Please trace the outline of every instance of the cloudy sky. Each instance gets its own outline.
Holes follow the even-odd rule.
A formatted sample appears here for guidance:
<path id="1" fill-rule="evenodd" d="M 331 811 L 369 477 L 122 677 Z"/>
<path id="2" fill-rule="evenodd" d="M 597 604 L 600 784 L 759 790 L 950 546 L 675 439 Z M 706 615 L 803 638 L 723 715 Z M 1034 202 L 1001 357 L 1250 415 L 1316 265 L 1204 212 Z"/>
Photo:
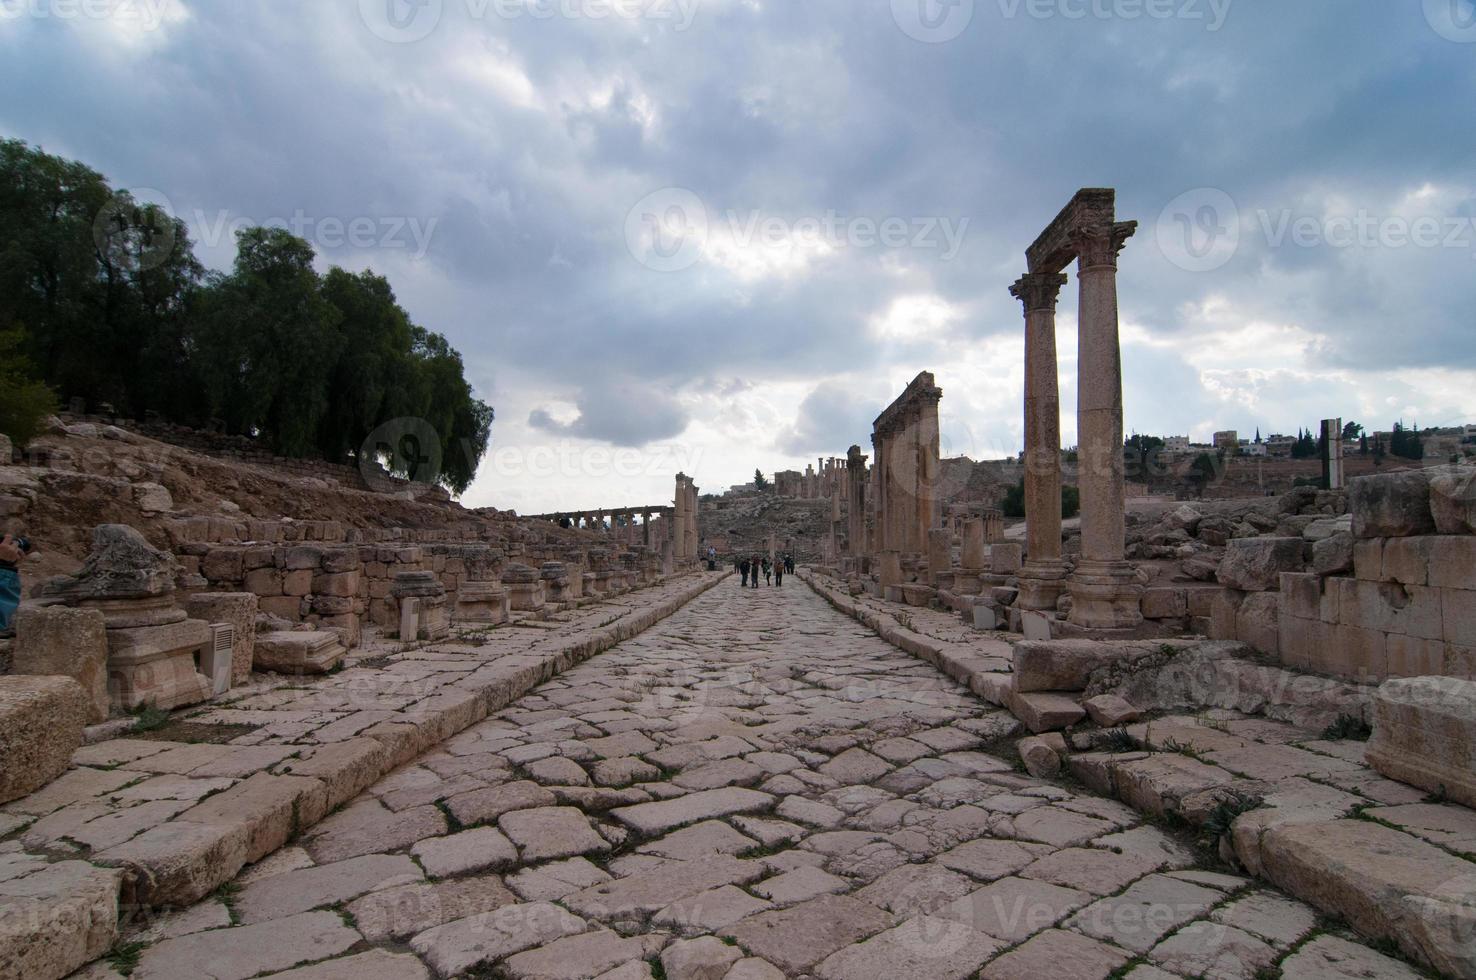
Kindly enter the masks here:
<path id="1" fill-rule="evenodd" d="M 0 0 L 0 132 L 86 162 L 189 221 L 202 260 L 226 269 L 240 222 L 282 221 L 317 244 L 322 263 L 385 273 L 417 322 L 446 334 L 465 355 L 471 381 L 497 411 L 493 449 L 466 501 L 534 511 L 668 501 L 673 473 L 684 468 L 707 491 L 869 442 L 870 421 L 918 370 L 934 370 L 943 389 L 945 452 L 987 459 L 1016 453 L 1021 443 L 1022 313 L 1007 291 L 1032 240 L 1079 186 L 1116 186 L 1120 218 L 1142 222 L 1120 259 L 1127 429 L 1207 438 L 1215 429 L 1290 431 L 1334 414 L 1386 428 L 1398 417 L 1428 425 L 1476 420 L 1476 130 L 1476 8 L 1470 0 L 390 0 Z M 1075 441 L 1075 283 L 1064 290 L 1059 319 L 1064 440 Z"/>

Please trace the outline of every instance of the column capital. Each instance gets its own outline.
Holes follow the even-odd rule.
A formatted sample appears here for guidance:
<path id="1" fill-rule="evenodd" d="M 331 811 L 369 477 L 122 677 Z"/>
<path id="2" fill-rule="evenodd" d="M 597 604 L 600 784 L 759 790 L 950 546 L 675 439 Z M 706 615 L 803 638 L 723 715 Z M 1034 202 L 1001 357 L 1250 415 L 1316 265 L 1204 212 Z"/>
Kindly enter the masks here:
<path id="1" fill-rule="evenodd" d="M 1079 270 L 1098 268 L 1116 269 L 1118 256 L 1127 242 L 1136 232 L 1138 225 L 1137 221 L 1129 221 L 1083 227 L 1076 231 L 1074 238 L 1078 253 Z"/>
<path id="2" fill-rule="evenodd" d="M 1068 281 L 1065 273 L 1026 273 L 1010 287 L 1011 295 L 1023 302 L 1026 313 L 1037 311 L 1055 311 L 1060 290 Z"/>

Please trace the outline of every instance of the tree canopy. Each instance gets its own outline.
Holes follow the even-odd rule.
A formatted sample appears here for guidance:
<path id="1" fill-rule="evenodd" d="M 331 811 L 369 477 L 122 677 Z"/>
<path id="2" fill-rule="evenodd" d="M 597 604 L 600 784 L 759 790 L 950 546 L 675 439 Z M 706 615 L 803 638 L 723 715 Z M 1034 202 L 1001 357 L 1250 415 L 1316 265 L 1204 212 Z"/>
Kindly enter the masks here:
<path id="1" fill-rule="evenodd" d="M 494 410 L 474 396 L 460 355 L 442 336 L 413 323 L 383 276 L 333 267 L 320 275 L 312 244 L 281 229 L 252 227 L 237 232 L 237 257 L 230 273 L 208 272 L 196 258 L 184 222 L 109 186 L 102 175 L 82 164 L 50 155 L 16 140 L 0 140 L 0 336 L 16 355 L 4 381 L 20 390 L 20 354 L 28 356 L 35 377 L 63 398 L 110 404 L 122 415 L 140 418 L 151 412 L 185 426 L 221 425 L 227 433 L 253 436 L 279 455 L 352 463 L 367 452 L 401 476 L 439 482 L 459 494 L 469 485 L 489 444 Z M 439 444 L 410 453 L 384 449 L 381 430 L 407 418 Z M 24 404 L 52 411 L 44 389 L 31 388 Z M 412 462 L 429 458 L 439 462 L 430 468 Z M 0 414 L 0 425 L 21 426 Z"/>

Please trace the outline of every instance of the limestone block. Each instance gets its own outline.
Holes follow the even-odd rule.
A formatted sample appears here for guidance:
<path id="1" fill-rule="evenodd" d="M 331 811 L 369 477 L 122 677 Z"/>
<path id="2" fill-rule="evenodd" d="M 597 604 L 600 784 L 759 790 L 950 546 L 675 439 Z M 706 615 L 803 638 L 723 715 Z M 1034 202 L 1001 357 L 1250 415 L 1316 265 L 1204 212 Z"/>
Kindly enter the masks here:
<path id="1" fill-rule="evenodd" d="M 1464 647 L 1476 647 L 1476 590 L 1464 589 L 1435 589 L 1429 591 L 1440 594 L 1443 610 L 1443 638 L 1447 643 Z"/>
<path id="2" fill-rule="evenodd" d="M 1476 537 L 1464 536 L 1460 537 L 1442 536 L 1429 539 L 1428 585 L 1439 588 L 1476 590 Z"/>
<path id="3" fill-rule="evenodd" d="M 1076 723 L 1086 716 L 1086 712 L 1070 695 L 1045 692 L 1028 692 L 1011 691 L 1008 697 L 1008 709 L 1032 732 L 1036 734 L 1060 730 Z"/>
<path id="4" fill-rule="evenodd" d="M 1443 617 L 1440 590 L 1417 586 L 1407 586 L 1392 582 L 1369 582 L 1352 579 L 1332 580 L 1339 593 L 1339 622 L 1348 626 L 1437 640 L 1444 638 Z"/>
<path id="5" fill-rule="evenodd" d="M 1279 647 L 1278 623 L 1279 619 L 1279 596 L 1274 593 L 1261 592 L 1249 594 L 1236 612 L 1236 638 L 1262 653 L 1273 656 L 1277 654 Z"/>
<path id="6" fill-rule="evenodd" d="M 12 651 L 12 672 L 21 675 L 69 677 L 77 681 L 88 697 L 87 724 L 97 724 L 107 720 L 110 705 L 107 682 L 108 647 L 104 615 L 97 610 L 54 606 L 21 606 L 15 620 L 16 636 Z"/>
<path id="7" fill-rule="evenodd" d="M 1357 578 L 1368 581 L 1381 581 L 1383 577 L 1383 556 L 1386 540 L 1381 538 L 1355 539 L 1354 550 L 1354 573 Z"/>
<path id="8" fill-rule="evenodd" d="M 1085 690 L 1093 672 L 1109 665 L 1129 662 L 1153 655 L 1157 647 L 1146 643 L 1107 642 L 1084 639 L 1065 639 L 1042 641 L 1023 641 L 1015 644 L 1013 650 L 1014 687 L 1021 692 Z"/>
<path id="9" fill-rule="evenodd" d="M 1349 484 L 1349 503 L 1353 518 L 1353 533 L 1356 538 L 1405 537 L 1435 533 L 1436 527 L 1431 507 L 1430 474 L 1422 469 L 1355 478 Z"/>
<path id="10" fill-rule="evenodd" d="M 214 547 L 201 558 L 201 572 L 210 582 L 240 582 L 244 575 L 244 550 L 235 548 Z"/>
<path id="11" fill-rule="evenodd" d="M 1188 602 L 1185 590 L 1167 587 L 1145 588 L 1142 601 L 1143 616 L 1147 619 L 1169 619 L 1180 618 L 1188 615 Z"/>
<path id="12" fill-rule="evenodd" d="M 1381 580 L 1409 585 L 1425 586 L 1428 582 L 1429 566 L 1433 544 L 1438 538 L 1431 536 L 1418 536 L 1402 538 L 1390 538 L 1384 542 Z"/>
<path id="13" fill-rule="evenodd" d="M 254 659 L 255 669 L 293 675 L 327 673 L 337 666 L 346 652 L 336 633 L 327 631 L 300 631 L 296 632 L 275 632 L 258 634 L 255 641 Z"/>
<path id="14" fill-rule="evenodd" d="M 1137 720 L 1141 714 L 1137 708 L 1120 696 L 1109 694 L 1105 694 L 1086 700 L 1083 705 L 1094 722 L 1105 728 L 1113 728 Z"/>
<path id="15" fill-rule="evenodd" d="M 313 571 L 309 569 L 288 570 L 283 576 L 283 593 L 288 596 L 297 597 L 305 597 L 312 594 Z"/>
<path id="16" fill-rule="evenodd" d="M 283 595 L 283 577 L 281 572 L 274 567 L 263 567 L 246 572 L 244 578 L 244 589 L 260 597 L 275 597 Z"/>
<path id="17" fill-rule="evenodd" d="M 1246 597 L 1246 593 L 1232 589 L 1220 589 L 1214 598 L 1210 617 L 1211 621 L 1210 637 L 1215 640 L 1237 640 L 1237 629 L 1236 622 L 1239 610 Z"/>
<path id="18" fill-rule="evenodd" d="M 1445 535 L 1476 535 L 1476 467 L 1463 466 L 1438 474 L 1431 479 L 1430 496 L 1432 516 L 1438 533 Z"/>
<path id="19" fill-rule="evenodd" d="M 1247 592 L 1260 592 L 1278 588 L 1280 573 L 1301 571 L 1305 568 L 1303 539 L 1298 537 L 1240 539 L 1230 542 L 1218 572 L 1218 580 L 1222 585 Z"/>
<path id="20" fill-rule="evenodd" d="M 258 597 L 250 593 L 201 593 L 187 598 L 184 604 L 190 618 L 212 623 L 228 623 L 233 627 L 234 635 L 231 657 L 231 680 L 233 686 L 248 683 L 252 671 L 256 633 L 255 622 L 258 606 Z"/>
<path id="21" fill-rule="evenodd" d="M 994 574 L 1003 575 L 1010 575 L 1017 574 L 1023 566 L 1023 546 L 1018 544 L 997 543 L 990 546 L 990 569 Z"/>
<path id="22" fill-rule="evenodd" d="M 45 677 L 0 675 L 0 789 L 0 803 L 9 802 L 40 789 L 69 768 L 71 754 L 80 746 L 90 707 L 89 695 L 78 682 L 69 677 L 49 676 Z"/>
<path id="23" fill-rule="evenodd" d="M 116 941 L 119 930 L 118 894 L 121 871 L 96 867 L 84 861 L 64 861 L 44 866 L 32 873 L 0 883 L 0 976 L 27 980 L 64 977 L 106 954 Z M 118 976 L 111 970 L 76 975 L 80 976 Z"/>
<path id="24" fill-rule="evenodd" d="M 1038 778 L 1053 778 L 1059 774 L 1061 767 L 1061 756 L 1039 737 L 1033 736 L 1020 740 L 1016 746 L 1022 761 L 1030 774 Z"/>
<path id="25" fill-rule="evenodd" d="M 142 483 L 134 485 L 133 490 L 134 501 L 141 511 L 148 514 L 166 513 L 173 510 L 173 499 L 167 488 L 157 483 Z"/>
<path id="26" fill-rule="evenodd" d="M 1322 576 L 1338 575 L 1352 572 L 1354 567 L 1354 540 L 1351 533 L 1342 532 L 1316 542 L 1313 546 L 1312 570 Z"/>

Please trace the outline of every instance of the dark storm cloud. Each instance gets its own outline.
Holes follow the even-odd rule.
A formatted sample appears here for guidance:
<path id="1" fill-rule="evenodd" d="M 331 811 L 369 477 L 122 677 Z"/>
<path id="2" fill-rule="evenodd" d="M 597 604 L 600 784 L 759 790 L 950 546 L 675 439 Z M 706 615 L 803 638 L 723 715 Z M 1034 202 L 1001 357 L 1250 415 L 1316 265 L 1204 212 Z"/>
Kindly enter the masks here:
<path id="1" fill-rule="evenodd" d="M 182 216 L 363 216 L 434 223 L 426 251 L 319 247 L 325 260 L 385 271 L 417 321 L 445 333 L 465 354 L 486 397 L 532 388 L 582 410 L 577 421 L 561 426 L 535 402 L 511 407 L 539 431 L 633 445 L 680 434 L 715 377 L 816 385 L 778 445 L 785 452 L 839 451 L 865 436 L 870 408 L 850 410 L 827 376 L 878 371 L 887 351 L 868 341 L 868 324 L 902 294 L 931 293 L 968 314 L 933 357 L 946 362 L 954 343 L 1020 333 L 1020 306 L 1007 295 L 1028 244 L 1078 186 L 1118 186 L 1120 215 L 1143 223 L 1121 258 L 1123 314 L 1167 341 L 1199 329 L 1189 311 L 1215 297 L 1242 319 L 1295 324 L 1330 341 L 1309 354 L 1311 366 L 1356 370 L 1476 364 L 1470 337 L 1475 228 L 1464 247 L 1297 245 L 1264 232 L 1285 217 L 1326 221 L 1357 211 L 1471 219 L 1473 137 L 1463 115 L 1476 82 L 1476 45 L 1441 38 L 1414 4 L 1220 3 L 1224 23 L 1211 31 L 1209 2 L 1173 2 L 1171 18 L 1128 17 L 1129 5 L 1060 5 L 978 0 L 966 29 L 944 44 L 910 38 L 886 2 L 698 3 L 685 30 L 675 20 L 574 17 L 494 16 L 488 3 L 444 0 L 440 24 L 414 43 L 389 43 L 365 25 L 358 0 L 289 5 L 217 0 L 174 5 L 153 31 L 29 15 L 0 23 L 0 78 L 14 94 L 0 109 L 0 131 L 88 161 L 123 185 L 161 188 Z M 941 217 L 969 223 L 960 251 L 856 244 L 780 259 L 721 237 L 754 215 L 780 218 L 788 228 L 829 213 L 871 219 Z M 636 203 L 665 188 L 683 188 L 703 203 L 710 224 L 702 258 L 680 271 L 657 271 L 633 255 L 626 221 Z M 1241 231 L 1235 253 L 1209 272 L 1174 262 L 1175 197 L 1205 189 L 1221 192 L 1234 208 L 1211 223 Z M 1161 374 L 1141 403 L 1176 416 L 1164 428 L 1184 428 L 1217 410 L 1188 366 Z M 230 263 L 232 243 L 213 236 L 200 250 L 217 267 Z"/>

